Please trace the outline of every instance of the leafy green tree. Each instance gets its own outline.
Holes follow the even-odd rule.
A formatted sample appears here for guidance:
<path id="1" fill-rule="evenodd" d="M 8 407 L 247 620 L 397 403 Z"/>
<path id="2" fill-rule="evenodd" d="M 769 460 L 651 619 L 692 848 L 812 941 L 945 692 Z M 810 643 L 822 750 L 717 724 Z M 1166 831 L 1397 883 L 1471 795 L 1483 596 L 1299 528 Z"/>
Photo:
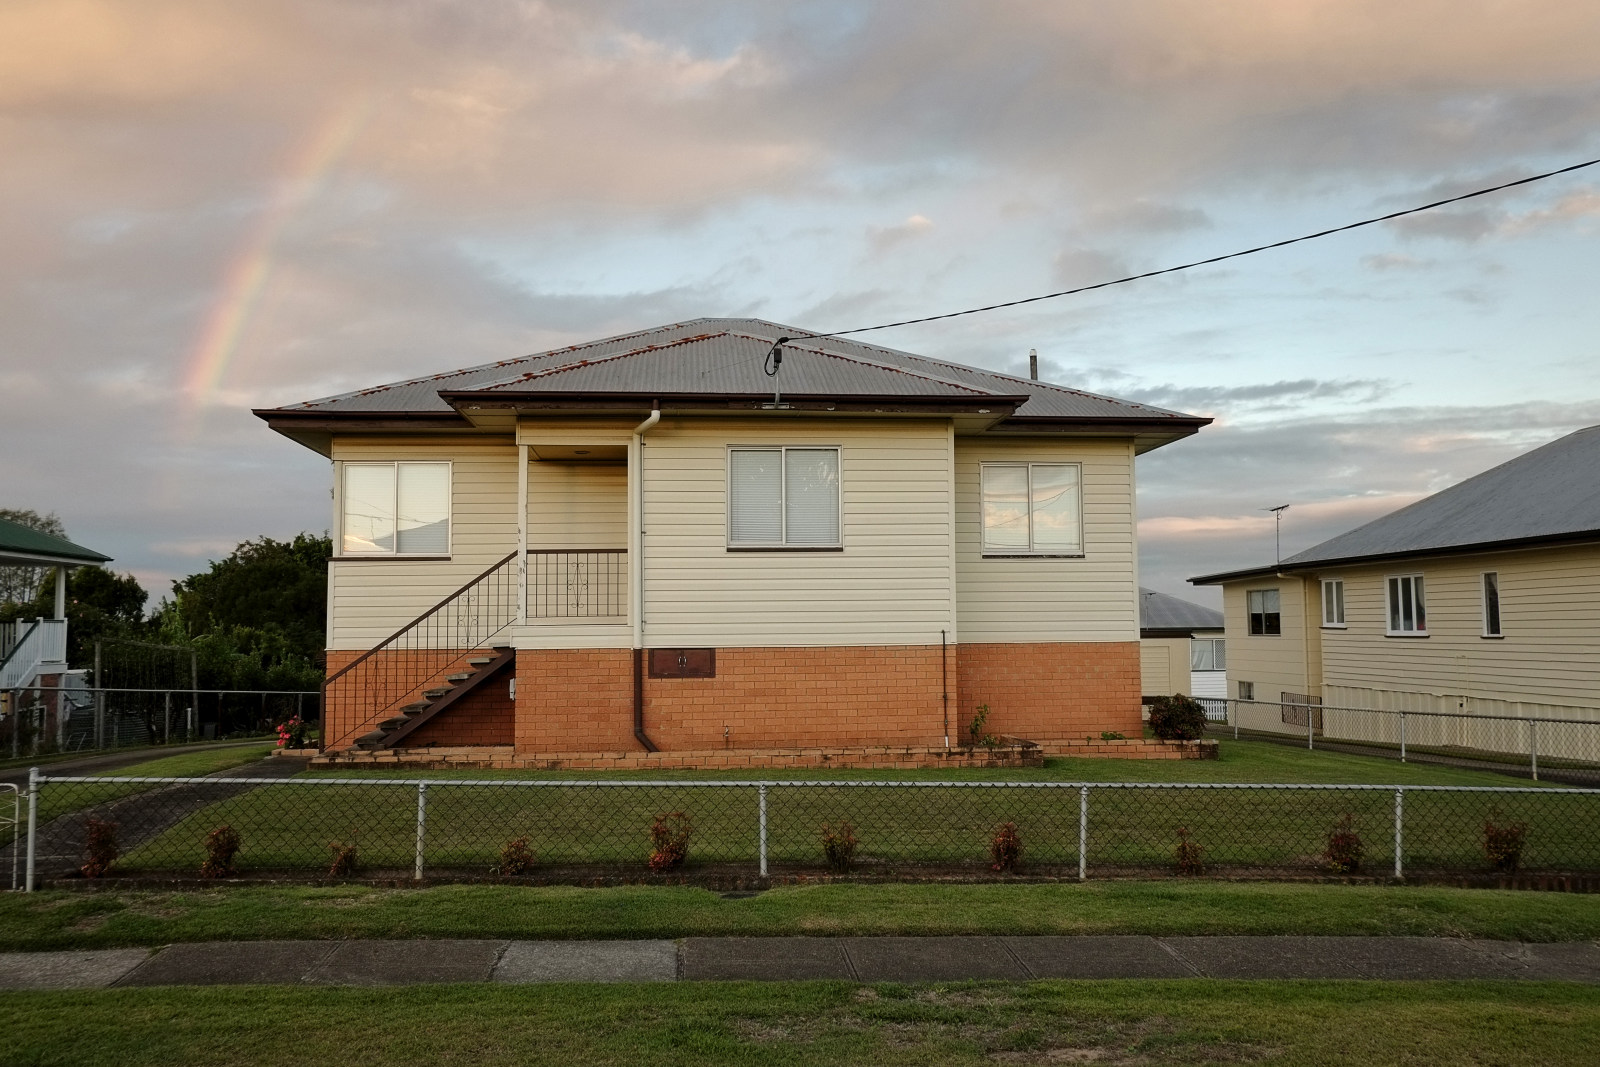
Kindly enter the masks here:
<path id="1" fill-rule="evenodd" d="M 192 646 L 198 654 L 202 688 L 314 689 L 320 684 L 325 636 L 327 561 L 331 555 L 331 539 L 303 533 L 288 542 L 265 537 L 241 543 L 225 560 L 211 562 L 209 569 L 174 583 L 172 599 L 163 603 L 157 614 L 158 641 Z"/>

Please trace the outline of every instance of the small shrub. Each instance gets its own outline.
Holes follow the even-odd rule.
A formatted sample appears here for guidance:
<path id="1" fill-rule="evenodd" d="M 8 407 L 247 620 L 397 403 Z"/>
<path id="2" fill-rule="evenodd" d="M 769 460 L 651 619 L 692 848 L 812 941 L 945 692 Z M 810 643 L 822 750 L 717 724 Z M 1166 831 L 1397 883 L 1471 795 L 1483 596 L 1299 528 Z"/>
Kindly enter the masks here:
<path id="1" fill-rule="evenodd" d="M 691 829 L 689 817 L 681 811 L 655 816 L 650 831 L 652 851 L 648 864 L 651 871 L 662 872 L 675 870 L 685 862 Z"/>
<path id="2" fill-rule="evenodd" d="M 993 748 L 999 744 L 999 740 L 986 730 L 986 726 L 990 713 L 990 707 L 986 703 L 977 706 L 974 718 L 969 722 L 968 730 L 972 745 Z"/>
<path id="3" fill-rule="evenodd" d="M 1019 830 L 1014 822 L 1007 822 L 995 827 L 990 846 L 990 853 L 992 860 L 992 870 L 1014 873 L 1019 869 L 1023 851 L 1023 843 Z"/>
<path id="4" fill-rule="evenodd" d="M 1100 735 L 1100 740 L 1119 740 L 1126 739 L 1123 733 L 1115 731 L 1102 731 Z"/>
<path id="5" fill-rule="evenodd" d="M 295 715 L 277 726 L 277 747 L 293 749 L 299 749 L 307 746 L 310 728 L 299 716 Z"/>
<path id="6" fill-rule="evenodd" d="M 85 878 L 98 878 L 109 872 L 120 853 L 118 838 L 118 823 L 100 820 L 91 817 L 85 820 L 85 862 L 79 870 Z"/>
<path id="7" fill-rule="evenodd" d="M 1149 712 L 1149 723 L 1155 736 L 1162 740 L 1196 740 L 1202 737 L 1206 728 L 1206 717 L 1203 707 L 1193 698 L 1180 694 L 1169 696 L 1159 696 L 1152 699 Z"/>
<path id="8" fill-rule="evenodd" d="M 848 821 L 841 821 L 837 829 L 825 824 L 822 831 L 822 847 L 828 865 L 833 871 L 842 873 L 851 869 L 859 842 L 854 833 L 854 826 Z"/>
<path id="9" fill-rule="evenodd" d="M 1334 873 L 1349 874 L 1359 871 L 1364 854 L 1364 844 L 1354 827 L 1352 814 L 1346 812 L 1329 832 L 1324 856 L 1328 869 Z"/>
<path id="10" fill-rule="evenodd" d="M 210 878 L 231 877 L 236 873 L 235 858 L 242 845 L 240 834 L 229 825 L 225 824 L 212 830 L 205 838 L 204 845 L 206 855 L 199 872 L 202 878 Z"/>
<path id="11" fill-rule="evenodd" d="M 333 856 L 328 872 L 331 877 L 345 877 L 353 875 L 358 871 L 360 864 L 357 844 L 353 843 L 347 845 L 336 840 L 328 843 Z"/>
<path id="12" fill-rule="evenodd" d="M 510 840 L 501 850 L 497 864 L 491 868 L 491 872 L 500 875 L 519 875 L 527 873 L 535 867 L 536 857 L 528 846 L 529 838 L 525 835 Z"/>
<path id="13" fill-rule="evenodd" d="M 1500 813 L 1494 812 L 1486 819 L 1484 825 L 1484 851 L 1490 870 L 1501 873 L 1515 873 L 1520 867 L 1528 828 L 1526 822 L 1497 822 Z"/>
<path id="14" fill-rule="evenodd" d="M 1179 875 L 1188 876 L 1196 876 L 1204 874 L 1203 847 L 1193 840 L 1187 827 L 1181 827 L 1178 831 L 1178 843 L 1176 851 L 1176 870 Z"/>

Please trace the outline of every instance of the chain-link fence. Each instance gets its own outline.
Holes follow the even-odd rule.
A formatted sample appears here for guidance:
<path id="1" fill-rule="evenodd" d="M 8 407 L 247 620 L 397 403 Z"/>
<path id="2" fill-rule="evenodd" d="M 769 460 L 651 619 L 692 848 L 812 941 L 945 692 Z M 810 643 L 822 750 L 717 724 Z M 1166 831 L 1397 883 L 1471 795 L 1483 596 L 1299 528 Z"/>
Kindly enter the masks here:
<path id="1" fill-rule="evenodd" d="M 235 690 L 152 688 L 99 688 L 70 682 L 58 685 L 21 687 L 0 693 L 0 758 L 36 755 L 269 735 L 277 725 L 296 717 L 313 725 L 319 720 L 320 691 Z"/>
<path id="2" fill-rule="evenodd" d="M 1600 720 L 1327 706 L 1309 697 L 1279 702 L 1199 699 L 1214 732 L 1226 732 L 1236 737 L 1281 741 L 1307 747 L 1490 770 L 1579 785 L 1600 784 Z"/>
<path id="3" fill-rule="evenodd" d="M 38 777 L 28 798 L 27 870 L 41 880 L 69 877 L 100 860 L 115 874 L 195 875 L 208 859 L 242 875 L 480 878 L 493 873 L 567 883 L 650 871 L 762 877 L 838 872 L 871 878 L 986 875 L 1008 871 L 1038 877 L 1187 874 L 1233 877 L 1303 877 L 1334 873 L 1388 878 L 1423 873 L 1600 872 L 1600 791 L 1545 787 L 937 782 L 452 780 Z"/>

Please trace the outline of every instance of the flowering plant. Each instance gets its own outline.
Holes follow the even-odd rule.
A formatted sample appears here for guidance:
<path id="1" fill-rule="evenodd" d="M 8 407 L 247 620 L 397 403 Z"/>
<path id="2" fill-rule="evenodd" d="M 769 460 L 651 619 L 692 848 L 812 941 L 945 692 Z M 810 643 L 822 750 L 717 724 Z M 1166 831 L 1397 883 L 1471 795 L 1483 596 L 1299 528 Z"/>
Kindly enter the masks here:
<path id="1" fill-rule="evenodd" d="M 310 727 L 297 715 L 279 724 L 277 728 L 277 747 L 296 749 L 306 747 Z"/>

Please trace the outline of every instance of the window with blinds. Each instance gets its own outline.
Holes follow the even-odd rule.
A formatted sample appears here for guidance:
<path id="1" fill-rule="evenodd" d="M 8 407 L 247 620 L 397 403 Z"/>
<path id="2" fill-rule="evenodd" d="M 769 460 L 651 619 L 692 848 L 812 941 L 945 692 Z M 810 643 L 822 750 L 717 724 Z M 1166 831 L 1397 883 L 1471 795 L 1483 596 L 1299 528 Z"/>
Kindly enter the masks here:
<path id="1" fill-rule="evenodd" d="M 791 447 L 749 448 L 729 448 L 728 546 L 746 548 L 825 548 L 841 546 L 839 448 Z"/>
<path id="2" fill-rule="evenodd" d="M 450 499 L 451 465 L 447 462 L 350 463 L 343 464 L 340 553 L 346 555 L 448 555 L 450 551 Z"/>

